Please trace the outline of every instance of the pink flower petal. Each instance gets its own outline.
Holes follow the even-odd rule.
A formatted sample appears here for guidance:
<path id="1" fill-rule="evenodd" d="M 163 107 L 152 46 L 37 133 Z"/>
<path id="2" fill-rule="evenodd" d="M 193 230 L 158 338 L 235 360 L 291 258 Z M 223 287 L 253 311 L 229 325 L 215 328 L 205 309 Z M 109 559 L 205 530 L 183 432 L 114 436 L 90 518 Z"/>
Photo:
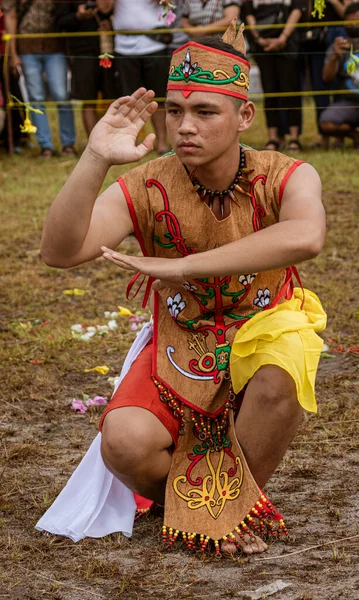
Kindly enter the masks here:
<path id="1" fill-rule="evenodd" d="M 87 411 L 87 407 L 84 404 L 82 400 L 78 399 L 73 399 L 71 405 L 72 410 L 73 410 L 82 414 L 83 414 Z"/>

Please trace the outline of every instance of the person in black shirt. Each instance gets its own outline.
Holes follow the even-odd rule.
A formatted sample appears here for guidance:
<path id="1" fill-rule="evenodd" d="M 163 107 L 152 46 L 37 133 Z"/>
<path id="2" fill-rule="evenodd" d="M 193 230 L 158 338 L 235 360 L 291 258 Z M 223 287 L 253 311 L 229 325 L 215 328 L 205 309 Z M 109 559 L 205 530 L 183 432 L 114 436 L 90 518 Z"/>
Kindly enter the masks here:
<path id="1" fill-rule="evenodd" d="M 84 126 L 88 136 L 97 122 L 98 118 L 96 107 L 97 96 L 100 91 L 103 99 L 115 99 L 113 67 L 105 69 L 100 66 L 98 57 L 101 53 L 99 36 L 84 36 L 80 37 L 68 37 L 67 46 L 70 57 L 70 64 L 72 76 L 71 94 L 74 99 L 88 101 L 93 100 L 93 103 L 84 103 L 82 113 Z M 56 26 L 59 31 L 76 32 L 89 32 L 110 29 L 111 25 L 110 19 L 112 12 L 113 0 L 96 0 L 92 3 L 87 2 L 62 0 L 56 3 L 56 9 L 55 16 Z"/>
<path id="2" fill-rule="evenodd" d="M 263 92 L 273 94 L 300 91 L 300 77 L 298 65 L 298 35 L 294 25 L 301 19 L 303 7 L 303 0 L 251 0 L 243 5 L 242 9 L 247 24 L 254 28 L 250 31 L 251 43 L 251 49 L 260 70 Z M 265 97 L 265 111 L 268 130 L 268 141 L 265 148 L 269 150 L 279 150 L 280 107 L 285 110 L 290 136 L 288 146 L 289 150 L 297 151 L 301 149 L 299 138 L 299 129 L 301 121 L 301 115 L 300 98 L 293 96 L 285 96 L 280 98 L 272 97 Z M 284 24 L 284 28 L 272 28 L 273 24 Z M 262 25 L 256 30 L 255 25 Z"/>

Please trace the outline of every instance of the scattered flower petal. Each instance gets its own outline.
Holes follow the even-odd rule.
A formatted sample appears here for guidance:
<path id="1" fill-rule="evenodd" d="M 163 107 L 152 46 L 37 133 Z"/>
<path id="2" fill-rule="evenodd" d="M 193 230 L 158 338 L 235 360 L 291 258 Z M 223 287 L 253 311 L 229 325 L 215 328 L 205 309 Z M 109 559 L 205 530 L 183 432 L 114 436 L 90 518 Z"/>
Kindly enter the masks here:
<path id="1" fill-rule="evenodd" d="M 83 326 L 80 324 L 75 324 L 71 326 L 71 330 L 76 333 L 81 333 L 83 330 Z"/>
<path id="2" fill-rule="evenodd" d="M 106 397 L 96 396 L 93 398 L 88 398 L 87 402 L 86 400 L 86 405 L 87 407 L 94 406 L 106 405 L 107 403 L 107 399 Z"/>
<path id="3" fill-rule="evenodd" d="M 75 288 L 71 289 L 68 289 L 63 291 L 63 295 L 72 296 L 82 296 L 87 293 L 87 290 Z"/>
<path id="4" fill-rule="evenodd" d="M 89 369 L 85 369 L 84 371 L 85 373 L 92 372 L 96 372 L 100 374 L 105 375 L 110 371 L 109 367 L 105 365 L 101 366 L 97 366 Z"/>
<path id="5" fill-rule="evenodd" d="M 73 399 L 71 405 L 72 410 L 73 410 L 82 414 L 83 414 L 87 411 L 87 407 L 84 404 L 82 400 L 78 399 Z"/>
<path id="6" fill-rule="evenodd" d="M 115 387 L 119 379 L 119 376 L 115 376 L 117 377 L 109 377 L 107 380 L 109 384 L 113 387 Z"/>
<path id="7" fill-rule="evenodd" d="M 113 319 L 108 322 L 108 327 L 110 330 L 114 330 L 117 329 L 117 324 L 116 320 Z"/>
<path id="8" fill-rule="evenodd" d="M 121 317 L 127 317 L 132 315 L 133 313 L 128 309 L 122 306 L 118 306 L 118 315 Z"/>
<path id="9" fill-rule="evenodd" d="M 80 339 L 84 341 L 88 341 L 90 339 L 94 336 L 96 332 L 86 332 L 80 336 Z"/>

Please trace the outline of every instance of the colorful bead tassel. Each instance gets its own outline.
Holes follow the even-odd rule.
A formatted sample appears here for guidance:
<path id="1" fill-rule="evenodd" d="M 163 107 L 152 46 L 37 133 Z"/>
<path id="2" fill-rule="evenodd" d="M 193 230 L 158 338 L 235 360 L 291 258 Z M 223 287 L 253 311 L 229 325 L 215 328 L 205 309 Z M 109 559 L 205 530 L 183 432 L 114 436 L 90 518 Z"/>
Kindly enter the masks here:
<path id="1" fill-rule="evenodd" d="M 232 532 L 222 537 L 222 541 L 233 543 L 239 551 L 241 547 L 240 539 L 245 544 L 247 535 L 252 542 L 256 535 L 266 538 L 288 536 L 288 532 L 281 515 L 275 508 L 266 496 L 262 493 L 259 499 L 243 520 L 233 529 L 237 536 Z M 162 541 L 171 548 L 180 535 L 190 550 L 194 550 L 198 547 L 203 554 L 208 548 L 211 538 L 203 534 L 192 533 L 175 530 L 164 525 L 162 528 Z M 221 551 L 219 540 L 212 540 L 216 556 L 221 556 Z"/>

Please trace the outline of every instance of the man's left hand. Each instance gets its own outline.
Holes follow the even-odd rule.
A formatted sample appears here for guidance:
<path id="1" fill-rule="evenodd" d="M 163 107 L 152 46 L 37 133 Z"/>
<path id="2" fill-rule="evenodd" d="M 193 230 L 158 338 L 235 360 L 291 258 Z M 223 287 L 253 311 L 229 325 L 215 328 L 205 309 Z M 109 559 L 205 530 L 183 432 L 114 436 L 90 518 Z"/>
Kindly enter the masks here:
<path id="1" fill-rule="evenodd" d="M 151 257 L 141 257 L 129 256 L 112 250 L 104 246 L 101 247 L 105 259 L 126 270 L 138 272 L 148 276 L 152 277 L 156 280 L 153 285 L 153 289 L 158 290 L 167 287 L 177 287 L 185 281 L 183 258 L 171 259 Z"/>

